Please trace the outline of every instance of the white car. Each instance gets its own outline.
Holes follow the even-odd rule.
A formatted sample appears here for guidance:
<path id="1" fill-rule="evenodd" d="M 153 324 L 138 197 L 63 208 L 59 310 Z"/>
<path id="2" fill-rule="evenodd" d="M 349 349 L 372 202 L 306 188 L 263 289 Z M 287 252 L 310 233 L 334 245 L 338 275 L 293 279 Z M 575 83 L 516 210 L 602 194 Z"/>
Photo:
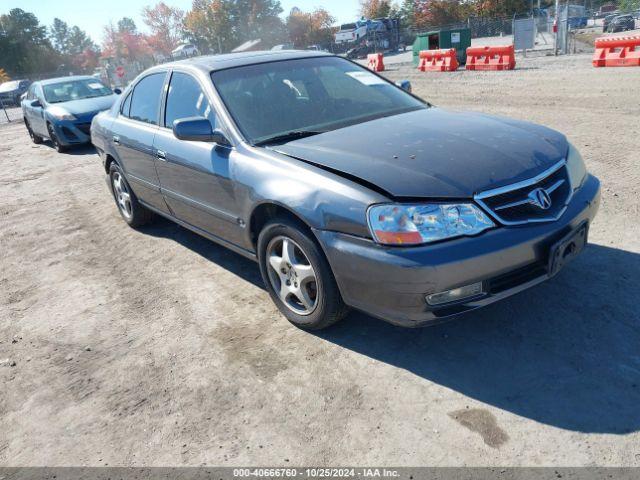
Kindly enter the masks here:
<path id="1" fill-rule="evenodd" d="M 172 57 L 190 57 L 199 55 L 199 51 L 194 45 L 190 44 L 184 44 L 179 46 L 172 51 Z"/>

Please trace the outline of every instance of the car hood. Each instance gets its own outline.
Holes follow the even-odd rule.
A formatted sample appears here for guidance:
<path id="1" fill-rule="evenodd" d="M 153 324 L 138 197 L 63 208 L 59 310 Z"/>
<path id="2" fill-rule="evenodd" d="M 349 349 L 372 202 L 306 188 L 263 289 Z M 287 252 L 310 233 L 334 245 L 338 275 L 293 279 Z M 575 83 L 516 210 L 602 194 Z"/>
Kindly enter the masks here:
<path id="1" fill-rule="evenodd" d="M 533 177 L 564 158 L 568 150 L 567 140 L 562 134 L 545 127 L 521 121 L 467 112 L 452 112 L 437 108 L 429 108 L 398 115 L 390 116 L 270 147 L 278 152 L 350 177 L 381 189 L 389 196 L 398 197 L 468 198 L 481 191 L 506 185 Z"/>
<path id="2" fill-rule="evenodd" d="M 50 106 L 58 106 L 65 109 L 65 110 L 79 118 L 86 116 L 92 116 L 101 111 L 109 109 L 118 97 L 118 96 L 114 94 L 112 95 L 69 101 L 67 102 L 50 104 Z"/>

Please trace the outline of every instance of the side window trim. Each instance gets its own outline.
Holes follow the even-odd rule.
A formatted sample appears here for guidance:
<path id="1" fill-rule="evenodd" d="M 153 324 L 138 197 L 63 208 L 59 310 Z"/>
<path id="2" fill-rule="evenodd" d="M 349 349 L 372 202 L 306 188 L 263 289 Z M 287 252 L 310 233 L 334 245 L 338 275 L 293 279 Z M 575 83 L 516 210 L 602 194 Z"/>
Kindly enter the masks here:
<path id="1" fill-rule="evenodd" d="M 133 87 L 127 94 L 124 98 L 124 99 L 121 103 L 119 110 L 119 114 L 124 117 L 129 118 L 129 110 L 125 114 L 124 110 L 127 103 L 128 101 L 129 103 L 127 111 L 130 109 L 130 102 L 132 98 L 133 92 Z"/>

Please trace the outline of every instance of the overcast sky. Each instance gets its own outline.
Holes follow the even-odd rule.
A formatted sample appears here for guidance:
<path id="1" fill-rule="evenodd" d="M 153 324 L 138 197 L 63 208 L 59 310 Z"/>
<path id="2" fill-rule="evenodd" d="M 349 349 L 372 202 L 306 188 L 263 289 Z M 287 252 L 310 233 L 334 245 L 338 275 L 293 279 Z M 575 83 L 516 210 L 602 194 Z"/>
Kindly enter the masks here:
<path id="1" fill-rule="evenodd" d="M 41 22 L 47 26 L 51 25 L 56 16 L 71 25 L 77 25 L 84 30 L 99 44 L 102 40 L 102 27 L 111 20 L 115 23 L 119 19 L 124 16 L 133 18 L 140 30 L 145 30 L 140 14 L 144 6 L 157 3 L 157 0 L 0 0 L 0 13 L 7 13 L 10 9 L 18 7 L 35 14 Z M 311 10 L 317 6 L 322 6 L 327 10 L 337 19 L 337 23 L 344 23 L 352 21 L 358 18 L 359 0 L 280 0 L 285 16 L 294 5 L 304 10 Z M 193 0 L 165 0 L 166 4 L 180 8 L 186 11 L 190 9 Z"/>

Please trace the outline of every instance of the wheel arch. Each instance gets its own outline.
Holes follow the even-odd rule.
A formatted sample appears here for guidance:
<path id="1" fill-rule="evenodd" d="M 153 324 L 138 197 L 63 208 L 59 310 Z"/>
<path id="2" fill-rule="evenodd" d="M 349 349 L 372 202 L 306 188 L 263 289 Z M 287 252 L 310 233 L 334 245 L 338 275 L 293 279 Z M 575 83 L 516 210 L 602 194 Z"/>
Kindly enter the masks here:
<path id="1" fill-rule="evenodd" d="M 109 174 L 111 165 L 114 163 L 120 167 L 121 168 L 122 168 L 120 164 L 114 156 L 110 154 L 105 152 L 104 154 L 105 156 L 104 166 L 106 175 L 107 174 Z"/>
<path id="2" fill-rule="evenodd" d="M 259 234 L 266 223 L 271 220 L 278 217 L 285 217 L 291 219 L 297 223 L 318 243 L 318 240 L 313 232 L 312 226 L 302 216 L 295 212 L 289 207 L 282 204 L 276 201 L 264 201 L 254 206 L 250 216 L 248 232 L 250 241 L 257 255 L 257 243 Z"/>

